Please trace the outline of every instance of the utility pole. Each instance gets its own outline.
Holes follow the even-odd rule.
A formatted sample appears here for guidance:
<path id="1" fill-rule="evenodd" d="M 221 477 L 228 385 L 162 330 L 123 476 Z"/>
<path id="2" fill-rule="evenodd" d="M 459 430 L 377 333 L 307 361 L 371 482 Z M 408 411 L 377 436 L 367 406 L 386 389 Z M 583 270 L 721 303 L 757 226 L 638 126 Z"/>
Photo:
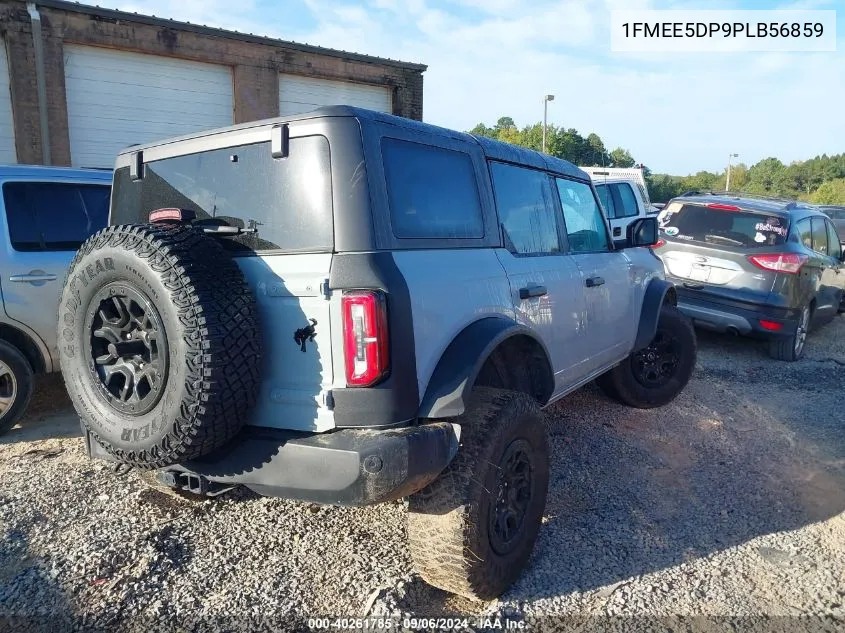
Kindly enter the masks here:
<path id="1" fill-rule="evenodd" d="M 546 153 L 547 124 L 547 110 L 548 102 L 554 100 L 554 95 L 549 94 L 544 96 L 544 114 L 542 136 L 542 152 Z"/>
<path id="2" fill-rule="evenodd" d="M 731 159 L 740 156 L 736 153 L 729 153 L 728 168 L 727 167 L 726 185 L 725 190 L 726 192 L 730 191 L 731 169 Z"/>

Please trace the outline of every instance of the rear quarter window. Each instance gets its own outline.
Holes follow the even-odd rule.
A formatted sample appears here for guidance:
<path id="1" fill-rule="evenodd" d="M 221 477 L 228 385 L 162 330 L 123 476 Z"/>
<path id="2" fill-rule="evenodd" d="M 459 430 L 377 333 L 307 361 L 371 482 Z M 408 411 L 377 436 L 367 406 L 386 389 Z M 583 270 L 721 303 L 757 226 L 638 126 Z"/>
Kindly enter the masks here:
<path id="1" fill-rule="evenodd" d="M 789 231 L 789 220 L 785 217 L 761 213 L 723 209 L 694 204 L 681 204 L 677 202 L 670 204 L 658 217 L 661 236 L 677 242 L 689 241 L 732 248 L 749 249 L 775 246 L 785 244 Z"/>
<path id="2" fill-rule="evenodd" d="M 322 136 L 290 138 L 288 157 L 273 159 L 269 142 L 265 142 L 169 158 L 144 164 L 144 179 L 132 182 L 127 168 L 118 169 L 115 176 L 111 224 L 147 223 L 150 212 L 160 208 L 173 207 L 191 210 L 198 214 L 195 224 L 218 224 L 256 229 L 256 233 L 248 233 L 221 240 L 222 245 L 232 251 L 267 251 L 310 252 L 333 250 L 332 190 L 328 139 Z"/>
<path id="3" fill-rule="evenodd" d="M 398 238 L 484 238 L 484 224 L 475 171 L 469 153 L 385 137 L 382 141 L 382 152 L 393 234 Z"/>

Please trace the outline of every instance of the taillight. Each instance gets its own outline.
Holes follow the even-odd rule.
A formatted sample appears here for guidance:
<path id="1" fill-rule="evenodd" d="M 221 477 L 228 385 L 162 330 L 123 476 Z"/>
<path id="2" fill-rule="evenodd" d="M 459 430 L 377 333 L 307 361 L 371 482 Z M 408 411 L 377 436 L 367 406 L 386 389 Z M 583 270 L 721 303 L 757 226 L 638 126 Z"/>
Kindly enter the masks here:
<path id="1" fill-rule="evenodd" d="M 799 273 L 801 268 L 808 260 L 808 256 L 800 254 L 787 253 L 789 254 L 765 254 L 748 256 L 749 261 L 760 268 L 771 271 L 795 274 Z"/>
<path id="2" fill-rule="evenodd" d="M 389 370 L 388 332 L 385 297 L 381 291 L 345 291 L 342 298 L 343 329 L 345 356 L 346 380 L 348 387 L 365 387 L 374 385 L 385 377 Z"/>
<path id="3" fill-rule="evenodd" d="M 666 241 L 662 239 L 658 238 L 658 239 L 652 247 L 653 248 L 659 248 L 665 245 Z"/>

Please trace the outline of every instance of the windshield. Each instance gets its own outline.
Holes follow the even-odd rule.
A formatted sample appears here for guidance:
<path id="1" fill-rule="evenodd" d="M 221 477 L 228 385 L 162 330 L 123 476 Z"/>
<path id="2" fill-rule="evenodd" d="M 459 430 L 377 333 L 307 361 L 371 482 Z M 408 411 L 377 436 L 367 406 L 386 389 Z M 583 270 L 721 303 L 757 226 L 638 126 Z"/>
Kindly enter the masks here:
<path id="1" fill-rule="evenodd" d="M 676 202 L 667 206 L 658 217 L 661 237 L 676 241 L 689 241 L 736 248 L 754 248 L 776 246 L 785 243 L 789 232 L 789 220 L 785 217 L 768 214 L 718 208 L 694 204 L 683 204 Z"/>

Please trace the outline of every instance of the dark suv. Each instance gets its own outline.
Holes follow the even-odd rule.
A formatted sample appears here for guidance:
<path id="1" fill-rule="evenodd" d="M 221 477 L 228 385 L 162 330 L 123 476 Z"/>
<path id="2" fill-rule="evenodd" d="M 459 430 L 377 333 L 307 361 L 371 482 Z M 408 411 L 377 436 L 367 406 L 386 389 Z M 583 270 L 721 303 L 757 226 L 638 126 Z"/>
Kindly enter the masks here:
<path id="1" fill-rule="evenodd" d="M 820 205 L 819 208 L 822 212 L 830 218 L 838 234 L 840 243 L 845 243 L 845 206 Z"/>
<path id="2" fill-rule="evenodd" d="M 702 327 L 728 333 L 762 336 L 771 340 L 770 353 L 774 358 L 791 361 L 801 358 L 809 327 L 830 319 L 843 310 L 845 275 L 842 250 L 836 230 L 830 220 L 815 207 L 792 201 L 731 194 L 687 194 L 671 201 L 659 215 L 660 238 L 654 250 L 664 261 L 667 278 L 676 283 L 679 308 Z"/>

